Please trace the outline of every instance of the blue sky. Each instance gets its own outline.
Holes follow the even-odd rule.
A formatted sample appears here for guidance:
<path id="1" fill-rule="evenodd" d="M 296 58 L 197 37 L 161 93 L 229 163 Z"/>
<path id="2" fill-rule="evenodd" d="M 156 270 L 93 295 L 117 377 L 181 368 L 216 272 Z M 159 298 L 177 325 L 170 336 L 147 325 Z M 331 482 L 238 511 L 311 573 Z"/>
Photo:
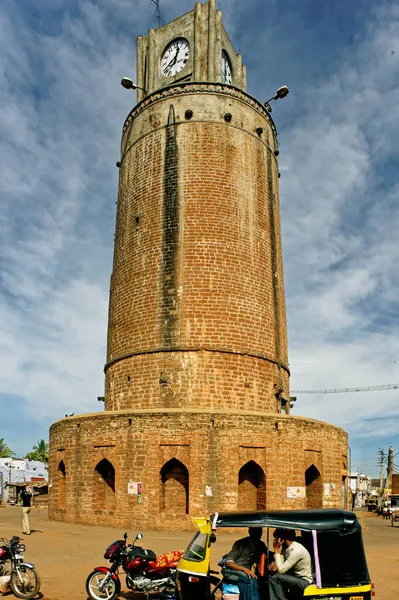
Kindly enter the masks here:
<path id="1" fill-rule="evenodd" d="M 1 204 L 0 353 L 0 434 L 19 455 L 25 454 L 39 438 L 47 438 L 49 424 L 66 414 L 98 411 L 97 396 L 103 395 L 108 293 L 112 260 L 118 173 L 117 168 L 121 127 L 134 102 L 134 96 L 119 85 L 122 76 L 135 75 L 135 38 L 156 24 L 155 5 L 149 0 L 23 0 L 0 3 L 0 192 Z M 399 5 L 393 1 L 376 0 L 321 2 L 317 0 L 223 0 L 220 4 L 226 29 L 248 68 L 248 92 L 265 101 L 281 84 L 289 85 L 290 95 L 273 106 L 273 116 L 279 131 L 280 151 L 282 226 L 292 390 L 346 388 L 399 382 L 398 260 L 399 196 L 398 170 L 399 156 Z M 352 468 L 376 475 L 378 447 L 399 449 L 399 391 L 391 391 L 327 395 L 299 395 L 293 413 L 328 421 L 348 429 L 352 451 Z M 193 8 L 194 0 L 162 0 L 162 22 L 166 22 Z"/>

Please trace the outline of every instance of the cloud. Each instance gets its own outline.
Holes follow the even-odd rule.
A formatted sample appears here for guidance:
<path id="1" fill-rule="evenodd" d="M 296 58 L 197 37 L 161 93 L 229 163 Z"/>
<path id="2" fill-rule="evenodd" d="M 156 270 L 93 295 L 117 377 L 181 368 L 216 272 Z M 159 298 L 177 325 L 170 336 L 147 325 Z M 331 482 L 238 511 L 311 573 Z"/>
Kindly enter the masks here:
<path id="1" fill-rule="evenodd" d="M 1 231 L 0 334 L 2 393 L 0 401 L 16 419 L 21 407 L 37 425 L 38 419 L 47 424 L 67 413 L 99 410 L 96 395 L 102 395 L 109 279 L 111 271 L 120 134 L 123 121 L 134 104 L 134 96 L 119 87 L 121 76 L 135 74 L 135 37 L 156 26 L 155 7 L 147 0 L 109 2 L 81 0 L 39 0 L 21 10 L 15 2 L 0 6 L 0 157 Z M 264 100 L 282 83 L 288 83 L 291 94 L 272 108 L 280 134 L 282 227 L 292 389 L 335 388 L 374 385 L 399 381 L 397 300 L 399 247 L 396 240 L 399 223 L 397 171 L 399 123 L 399 8 L 393 2 L 371 3 L 361 10 L 338 1 L 331 10 L 321 7 L 316 19 L 312 11 L 289 0 L 281 2 L 251 0 L 247 8 L 236 0 L 222 3 L 225 27 L 248 67 L 248 90 Z M 293 413 L 333 422 L 348 429 L 353 445 L 397 443 L 397 391 L 299 397 Z M 194 8 L 190 0 L 161 4 L 163 23 Z M 8 424 L 11 443 L 19 434 Z M 21 453 L 30 449 L 18 443 Z"/>
<path id="2" fill-rule="evenodd" d="M 390 163 L 397 160 L 397 141 L 399 122 L 398 62 L 391 50 L 396 51 L 399 28 L 399 7 L 386 4 L 374 12 L 366 25 L 355 50 L 346 57 L 333 76 L 320 86 L 311 110 L 300 116 L 285 137 L 282 161 L 289 167 L 281 183 L 283 212 L 282 216 L 291 364 L 292 370 L 291 385 L 293 389 L 344 388 L 399 382 L 399 373 L 396 361 L 398 354 L 397 287 L 399 283 L 397 265 L 398 253 L 397 234 L 399 211 L 399 189 L 391 174 Z M 338 394 L 315 397 L 300 395 L 294 412 L 330 421 L 347 428 L 354 441 L 369 437 L 370 444 L 398 438 L 398 390 L 375 393 Z M 384 420 L 373 421 L 381 416 L 383 406 Z"/>
<path id="3" fill-rule="evenodd" d="M 66 412 L 97 409 L 96 395 L 102 395 L 109 279 L 111 268 L 117 174 L 115 162 L 119 154 L 119 134 L 122 124 L 121 115 L 128 113 L 135 99 L 120 92 L 119 81 L 122 73 L 132 68 L 129 64 L 134 45 L 130 39 L 118 40 L 108 33 L 104 15 L 90 2 L 82 2 L 79 14 L 65 13 L 57 24 L 58 35 L 43 34 L 36 29 L 34 20 L 17 12 L 7 13 L 4 5 L 0 13 L 1 43 L 0 74 L 2 109 L 0 116 L 2 177 L 0 182 L 3 210 L 1 222 L 1 268 L 0 327 L 2 366 L 2 400 L 10 412 L 23 408 L 34 419 L 46 419 L 48 424 Z M 10 398 L 19 398 L 18 405 L 14 407 Z"/>

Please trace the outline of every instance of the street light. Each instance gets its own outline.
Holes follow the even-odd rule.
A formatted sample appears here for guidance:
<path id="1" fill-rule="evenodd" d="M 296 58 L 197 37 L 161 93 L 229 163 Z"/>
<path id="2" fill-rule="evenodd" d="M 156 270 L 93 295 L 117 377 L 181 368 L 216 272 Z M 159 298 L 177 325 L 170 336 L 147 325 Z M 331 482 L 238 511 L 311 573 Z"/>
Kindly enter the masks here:
<path id="1" fill-rule="evenodd" d="M 123 77 L 121 81 L 121 84 L 125 89 L 132 90 L 138 89 L 144 91 L 142 92 L 146 92 L 147 91 L 143 88 L 133 83 L 133 82 L 130 78 L 126 77 Z"/>
<path id="2" fill-rule="evenodd" d="M 273 100 L 281 99 L 288 95 L 289 91 L 288 87 L 286 86 L 281 86 L 277 91 L 275 95 L 265 102 L 264 105 L 267 111 L 270 112 L 272 111 L 271 107 L 269 103 Z"/>

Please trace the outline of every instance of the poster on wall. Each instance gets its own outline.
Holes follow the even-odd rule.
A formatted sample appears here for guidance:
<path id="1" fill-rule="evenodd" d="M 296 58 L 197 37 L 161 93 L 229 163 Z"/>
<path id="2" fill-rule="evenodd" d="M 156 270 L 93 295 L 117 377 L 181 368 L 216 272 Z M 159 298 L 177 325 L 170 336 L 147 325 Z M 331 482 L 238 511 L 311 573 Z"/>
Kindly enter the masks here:
<path id="1" fill-rule="evenodd" d="M 138 493 L 138 487 L 139 483 L 137 482 L 131 481 L 129 482 L 128 483 L 128 494 L 132 494 L 137 495 Z"/>
<path id="2" fill-rule="evenodd" d="M 210 497 L 213 496 L 212 487 L 208 485 L 206 485 L 205 490 L 205 492 L 206 496 Z"/>
<path id="3" fill-rule="evenodd" d="M 301 486 L 296 486 L 298 487 L 287 487 L 287 498 L 296 499 L 301 499 L 305 498 L 306 494 L 306 490 L 305 487 Z"/>
<path id="4" fill-rule="evenodd" d="M 328 498 L 332 497 L 335 493 L 335 484 L 331 483 L 324 483 L 324 497 Z"/>

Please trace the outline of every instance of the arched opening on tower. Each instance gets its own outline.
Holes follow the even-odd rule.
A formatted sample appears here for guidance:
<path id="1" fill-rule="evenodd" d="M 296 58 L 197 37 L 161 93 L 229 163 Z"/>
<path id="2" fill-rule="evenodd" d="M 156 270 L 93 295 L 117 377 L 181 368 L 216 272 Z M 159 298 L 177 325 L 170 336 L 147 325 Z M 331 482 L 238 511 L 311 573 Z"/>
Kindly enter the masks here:
<path id="1" fill-rule="evenodd" d="M 306 505 L 308 509 L 317 508 L 322 508 L 322 500 L 323 486 L 321 476 L 319 471 L 313 463 L 305 472 L 306 498 Z"/>
<path id="2" fill-rule="evenodd" d="M 160 497 L 161 503 L 161 511 L 176 514 L 189 514 L 189 474 L 185 465 L 174 457 L 162 466 L 160 471 L 161 485 L 161 493 Z"/>
<path id="3" fill-rule="evenodd" d="M 62 459 L 59 463 L 57 471 L 57 506 L 62 509 L 65 508 L 66 482 L 65 480 L 66 478 L 66 467 Z"/>
<path id="4" fill-rule="evenodd" d="M 102 459 L 97 465 L 94 470 L 93 501 L 94 508 L 105 509 L 113 509 L 115 505 L 115 470 L 112 464 L 106 459 Z"/>
<path id="5" fill-rule="evenodd" d="M 266 478 L 263 469 L 255 462 L 251 460 L 248 462 L 240 469 L 238 477 L 238 510 L 261 510 L 266 508 Z"/>

